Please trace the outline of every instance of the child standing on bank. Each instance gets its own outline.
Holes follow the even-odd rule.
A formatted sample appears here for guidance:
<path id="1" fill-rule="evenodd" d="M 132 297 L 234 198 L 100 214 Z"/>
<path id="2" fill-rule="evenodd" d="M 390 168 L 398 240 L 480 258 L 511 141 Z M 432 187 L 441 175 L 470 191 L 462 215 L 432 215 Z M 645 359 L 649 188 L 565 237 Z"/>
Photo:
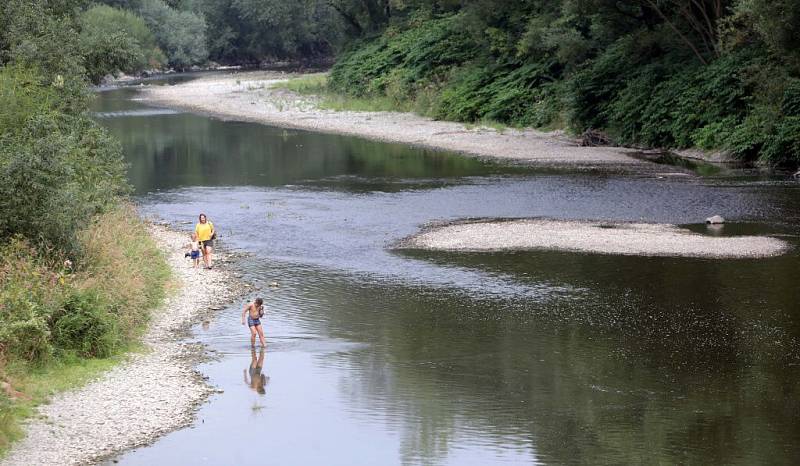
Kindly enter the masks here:
<path id="1" fill-rule="evenodd" d="M 251 347 L 255 347 L 255 340 L 257 334 L 258 336 L 262 347 L 266 346 L 262 327 L 260 319 L 264 314 L 263 299 L 259 297 L 252 302 L 245 305 L 242 315 L 242 325 L 245 325 L 245 316 L 251 335 Z"/>
<path id="2" fill-rule="evenodd" d="M 199 268 L 200 248 L 200 244 L 198 240 L 197 233 L 191 233 L 191 241 L 188 245 L 190 249 L 189 253 L 188 253 L 193 262 L 193 268 Z"/>

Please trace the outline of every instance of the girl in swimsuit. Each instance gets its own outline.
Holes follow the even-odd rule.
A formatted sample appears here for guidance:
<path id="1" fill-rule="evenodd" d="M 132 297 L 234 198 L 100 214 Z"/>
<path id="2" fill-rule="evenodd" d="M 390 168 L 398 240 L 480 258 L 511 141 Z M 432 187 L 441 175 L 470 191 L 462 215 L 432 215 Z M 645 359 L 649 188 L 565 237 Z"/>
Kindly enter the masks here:
<path id="1" fill-rule="evenodd" d="M 263 300 L 259 297 L 253 302 L 246 304 L 243 310 L 242 317 L 242 325 L 245 325 L 245 318 L 251 334 L 251 346 L 254 347 L 256 335 L 258 335 L 262 347 L 266 346 L 262 327 L 260 319 L 264 315 Z"/>

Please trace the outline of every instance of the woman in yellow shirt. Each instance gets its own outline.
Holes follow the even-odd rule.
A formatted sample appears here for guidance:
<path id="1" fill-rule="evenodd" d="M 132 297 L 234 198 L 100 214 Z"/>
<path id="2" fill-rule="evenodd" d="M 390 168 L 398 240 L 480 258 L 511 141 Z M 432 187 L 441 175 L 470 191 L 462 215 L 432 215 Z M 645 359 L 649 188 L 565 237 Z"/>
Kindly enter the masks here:
<path id="1" fill-rule="evenodd" d="M 211 257 L 213 245 L 214 237 L 215 236 L 213 223 L 209 221 L 204 213 L 199 214 L 199 223 L 196 224 L 195 231 L 203 253 L 203 258 L 206 269 L 212 269 L 212 257 Z"/>

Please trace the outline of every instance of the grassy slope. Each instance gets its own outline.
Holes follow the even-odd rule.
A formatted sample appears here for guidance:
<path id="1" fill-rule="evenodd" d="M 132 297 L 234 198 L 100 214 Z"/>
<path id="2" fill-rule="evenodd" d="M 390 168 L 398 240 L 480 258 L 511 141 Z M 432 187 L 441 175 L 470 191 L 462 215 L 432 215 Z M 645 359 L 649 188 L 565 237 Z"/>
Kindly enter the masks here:
<path id="1" fill-rule="evenodd" d="M 65 306 L 70 296 L 88 294 L 98 297 L 82 310 L 90 316 L 110 317 L 119 324 L 108 329 L 113 335 L 93 336 L 108 347 L 72 345 L 73 341 L 56 338 L 53 329 L 48 333 L 50 341 L 44 342 L 44 354 L 35 360 L 24 357 L 13 348 L 5 347 L 0 360 L 0 380 L 4 380 L 23 395 L 10 399 L 0 392 L 0 458 L 4 455 L 13 441 L 22 437 L 21 421 L 35 413 L 36 406 L 47 401 L 53 394 L 82 385 L 125 359 L 127 352 L 141 350 L 137 342 L 145 329 L 151 312 L 163 301 L 169 281 L 170 271 L 169 266 L 154 241 L 147 235 L 145 226 L 130 207 L 122 207 L 97 219 L 91 227 L 79 235 L 83 253 L 73 274 L 56 274 L 60 279 L 58 284 L 48 290 L 48 296 L 56 301 L 46 303 L 50 306 Z M 11 295 L 20 289 L 27 289 L 28 304 L 37 304 L 36 288 L 41 286 L 42 277 L 56 266 L 51 263 L 44 263 L 35 257 L 15 255 L 3 259 L 5 273 L 9 268 L 32 270 L 30 274 L 2 274 L 5 281 L 1 289 L 4 306 L 13 306 Z M 0 316 L 0 324 L 9 327 L 19 326 L 20 316 L 11 311 Z M 53 315 L 44 318 L 54 328 Z"/>
<path id="2" fill-rule="evenodd" d="M 413 107 L 393 100 L 384 96 L 353 97 L 332 91 L 328 88 L 328 80 L 327 73 L 313 73 L 273 85 L 274 88 L 286 89 L 301 95 L 314 96 L 319 98 L 318 106 L 323 109 L 338 111 L 413 111 Z"/>
<path id="3" fill-rule="evenodd" d="M 411 100 L 401 101 L 382 95 L 371 95 L 360 97 L 356 97 L 331 90 L 328 85 L 328 73 L 313 73 L 274 84 L 272 88 L 285 89 L 301 95 L 317 97 L 319 100 L 317 104 L 321 109 L 337 111 L 354 111 L 377 112 L 383 111 L 396 112 L 413 112 L 425 116 L 429 116 L 429 111 Z M 479 126 L 493 128 L 499 131 L 503 131 L 509 127 L 505 124 L 491 119 L 484 119 L 479 121 L 467 123 L 467 127 Z"/>

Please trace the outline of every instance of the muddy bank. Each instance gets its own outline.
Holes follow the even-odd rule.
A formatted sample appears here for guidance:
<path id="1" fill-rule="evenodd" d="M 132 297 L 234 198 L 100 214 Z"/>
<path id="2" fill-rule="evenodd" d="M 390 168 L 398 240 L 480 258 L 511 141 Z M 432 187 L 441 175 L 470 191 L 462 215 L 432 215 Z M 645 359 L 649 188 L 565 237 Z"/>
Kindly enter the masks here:
<path id="1" fill-rule="evenodd" d="M 192 269 L 189 260 L 184 258 L 185 234 L 153 226 L 150 231 L 165 254 L 173 272 L 173 291 L 160 309 L 153 312 L 152 321 L 143 339 L 145 350 L 131 355 L 129 359 L 86 386 L 54 397 L 51 403 L 40 407 L 38 416 L 25 425 L 26 438 L 15 445 L 1 464 L 12 465 L 60 464 L 65 465 L 95 463 L 124 450 L 149 443 L 159 436 L 190 424 L 196 409 L 213 391 L 193 366 L 205 356 L 202 346 L 181 343 L 189 327 L 214 309 L 242 295 L 247 289 L 224 267 L 225 255 L 219 256 L 221 265 L 212 270 Z M 203 286 L 195 286 L 200 280 Z"/>
<path id="2" fill-rule="evenodd" d="M 788 249 L 788 244 L 778 239 L 765 236 L 749 236 L 727 237 L 702 235 L 670 224 L 625 223 L 539 219 L 523 219 L 519 220 L 505 220 L 465 221 L 431 227 L 402 241 L 397 247 L 401 249 L 416 249 L 462 251 L 486 251 L 542 249 L 624 255 L 696 257 L 707 258 L 756 258 L 780 255 Z"/>
<path id="3" fill-rule="evenodd" d="M 468 127 L 460 123 L 437 121 L 410 113 L 333 111 L 318 108 L 316 98 L 298 95 L 290 91 L 272 88 L 274 84 L 289 79 L 292 75 L 262 71 L 232 74 L 204 76 L 192 81 L 171 86 L 154 86 L 143 90 L 142 98 L 152 103 L 204 113 L 227 119 L 256 122 L 282 127 L 356 136 L 388 142 L 400 143 L 441 150 L 455 151 L 471 155 L 555 166 L 600 167 L 640 167 L 648 163 L 628 156 L 633 150 L 613 147 L 580 147 L 574 139 L 560 132 L 545 132 L 529 129 L 523 130 L 509 129 L 502 131 L 484 127 Z"/>

